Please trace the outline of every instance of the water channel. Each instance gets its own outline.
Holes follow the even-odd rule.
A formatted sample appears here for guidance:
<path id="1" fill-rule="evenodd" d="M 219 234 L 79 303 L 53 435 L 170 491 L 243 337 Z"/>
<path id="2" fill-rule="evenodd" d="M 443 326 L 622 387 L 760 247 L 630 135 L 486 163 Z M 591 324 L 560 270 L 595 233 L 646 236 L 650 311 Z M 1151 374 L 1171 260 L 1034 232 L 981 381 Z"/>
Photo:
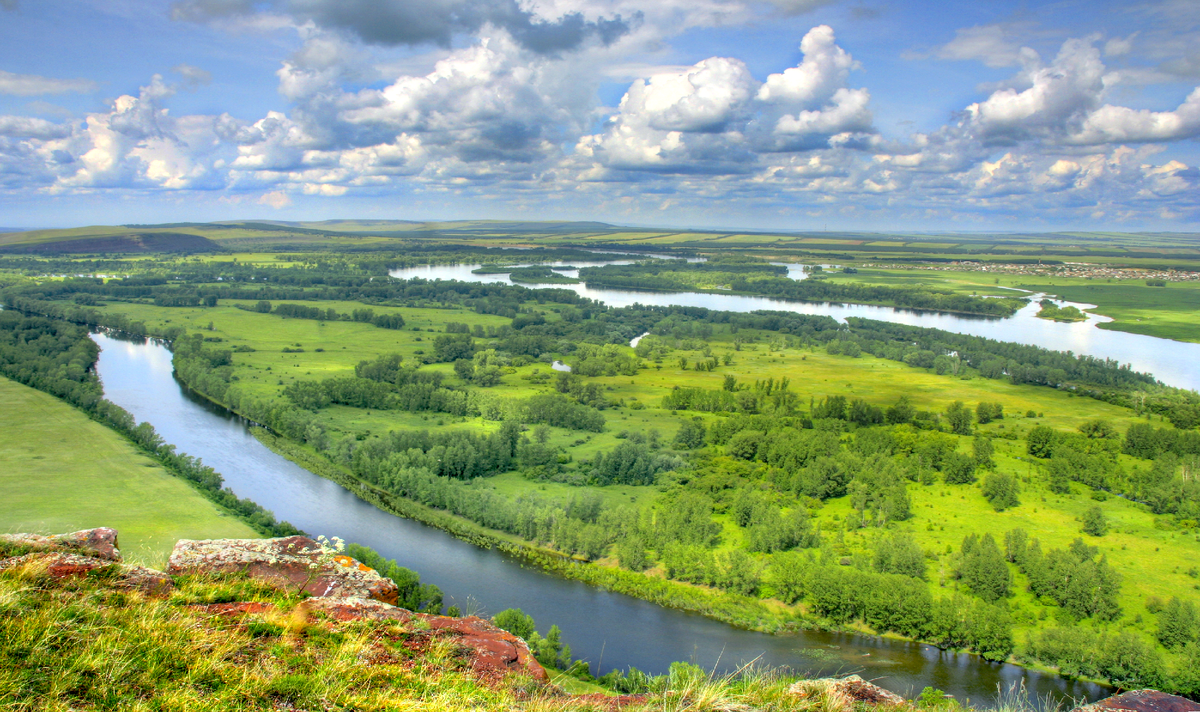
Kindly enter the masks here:
<path id="1" fill-rule="evenodd" d="M 1040 295 L 1030 295 L 1034 301 L 1010 318 L 981 317 L 852 304 L 802 302 L 718 293 L 664 293 L 590 288 L 583 284 L 553 284 L 542 286 L 571 290 L 583 296 L 616 307 L 633 305 L 662 306 L 680 305 L 738 312 L 768 310 L 830 316 L 840 321 L 852 316 L 937 329 L 1087 355 L 1131 365 L 1135 371 L 1149 372 L 1168 385 L 1200 391 L 1200 344 L 1181 342 L 1124 332 L 1099 329 L 1097 325 L 1112 319 L 1090 313 L 1086 322 L 1058 323 L 1036 317 Z M 475 264 L 412 267 L 393 271 L 390 275 L 399 279 L 420 278 L 513 284 L 506 274 L 472 275 Z M 801 265 L 789 264 L 789 276 L 798 280 L 806 275 Z M 1054 300 L 1060 305 L 1072 304 L 1082 309 L 1094 306 Z M 559 271 L 567 277 L 578 277 L 577 271 Z M 571 265 L 579 267 L 592 264 L 572 261 Z"/>
<path id="2" fill-rule="evenodd" d="M 437 584 L 447 593 L 447 602 L 487 615 L 516 606 L 537 619 L 544 632 L 552 622 L 562 627 L 576 657 L 590 661 L 594 673 L 632 665 L 652 673 L 663 673 L 674 660 L 692 661 L 710 670 L 729 671 L 751 660 L 813 674 L 857 673 L 901 694 L 914 695 L 927 685 L 986 707 L 1000 688 L 1023 682 L 1034 696 L 1095 700 L 1107 694 L 1107 689 L 1007 665 L 989 663 L 972 655 L 941 651 L 929 645 L 873 637 L 814 632 L 775 636 L 736 629 L 712 620 L 548 575 L 500 552 L 478 548 L 431 527 L 383 512 L 332 482 L 319 477 L 267 449 L 252 436 L 245 421 L 184 389 L 173 377 L 170 352 L 160 344 L 93 335 L 102 350 L 97 367 L 108 398 L 130 411 L 139 421 L 150 421 L 167 441 L 222 473 L 228 486 L 313 535 L 324 534 L 367 545 L 419 573 L 424 581 Z"/>

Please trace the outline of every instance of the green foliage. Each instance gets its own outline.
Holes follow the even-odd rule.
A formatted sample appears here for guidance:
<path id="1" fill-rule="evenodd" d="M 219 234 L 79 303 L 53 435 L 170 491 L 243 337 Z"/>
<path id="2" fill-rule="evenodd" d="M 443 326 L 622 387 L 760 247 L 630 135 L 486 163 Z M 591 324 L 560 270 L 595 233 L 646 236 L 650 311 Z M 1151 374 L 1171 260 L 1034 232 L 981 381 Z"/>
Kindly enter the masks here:
<path id="1" fill-rule="evenodd" d="M 1200 616 L 1194 603 L 1188 600 L 1183 600 L 1173 596 L 1158 615 L 1158 625 L 1156 635 L 1157 640 L 1165 647 L 1169 649 L 1175 649 L 1200 642 Z"/>
<path id="2" fill-rule="evenodd" d="M 536 630 L 534 619 L 519 608 L 510 608 L 502 611 L 493 616 L 492 621 L 498 627 L 528 642 Z"/>
<path id="3" fill-rule="evenodd" d="M 391 579 L 397 586 L 399 590 L 396 606 L 410 610 L 436 614 L 441 612 L 443 598 L 442 591 L 434 584 L 421 584 L 419 574 L 409 569 L 397 565 L 395 561 L 387 559 L 368 547 L 351 542 L 346 548 L 346 554 L 373 569 L 386 578 Z"/>
<path id="4" fill-rule="evenodd" d="M 1004 557 L 990 534 L 986 534 L 981 538 L 973 534 L 965 538 L 959 552 L 959 563 L 955 573 L 975 594 L 985 601 L 994 603 L 1011 595 L 1012 576 Z"/>
<path id="5" fill-rule="evenodd" d="M 1097 506 L 1093 506 L 1085 511 L 1082 518 L 1083 522 L 1082 528 L 1084 533 L 1096 537 L 1103 537 L 1108 531 L 1108 522 L 1102 509 Z"/>
<path id="6" fill-rule="evenodd" d="M 896 533 L 888 536 L 881 537 L 877 541 L 874 548 L 873 566 L 875 571 L 881 573 L 899 574 L 913 578 L 926 579 L 926 568 L 924 552 L 914 538 L 909 534 Z"/>
<path id="7" fill-rule="evenodd" d="M 1121 577 L 1093 547 L 1087 546 L 1077 538 L 1068 549 L 1053 549 L 1043 556 L 1039 543 L 1033 539 L 1017 559 L 1018 568 L 1028 577 L 1030 590 L 1036 596 L 1047 596 L 1075 618 L 1095 617 L 1100 620 L 1114 620 L 1121 612 L 1117 600 L 1121 584 Z"/>
<path id="8" fill-rule="evenodd" d="M 987 474 L 984 479 L 982 491 L 984 496 L 996 511 L 1002 511 L 1019 505 L 1019 485 L 1017 479 L 1009 473 L 993 472 Z"/>

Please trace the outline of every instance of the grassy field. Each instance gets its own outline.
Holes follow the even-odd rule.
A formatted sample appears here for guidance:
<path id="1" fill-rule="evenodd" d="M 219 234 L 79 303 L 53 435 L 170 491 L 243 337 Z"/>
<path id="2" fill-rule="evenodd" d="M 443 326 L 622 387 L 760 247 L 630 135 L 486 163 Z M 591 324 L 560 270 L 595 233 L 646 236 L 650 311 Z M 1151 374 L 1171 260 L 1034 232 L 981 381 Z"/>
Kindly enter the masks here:
<path id="1" fill-rule="evenodd" d="M 228 516 L 184 482 L 176 478 L 121 437 L 70 406 L 42 392 L 0 377 L 0 433 L 0 464 L 0 531 L 14 532 L 58 533 L 102 526 L 117 528 L 122 552 L 129 561 L 161 568 L 176 541 L 182 538 L 257 538 L 257 533 L 232 516 Z"/>
<path id="2" fill-rule="evenodd" d="M 634 375 L 588 379 L 601 385 L 609 401 L 647 406 L 641 409 L 625 407 L 607 411 L 608 425 L 605 433 L 585 433 L 552 427 L 551 444 L 565 448 L 574 460 L 587 459 L 618 444 L 623 431 L 646 433 L 656 429 L 668 442 L 679 427 L 680 415 L 657 407 L 674 386 L 720 389 L 725 374 L 733 374 L 743 382 L 787 377 L 802 403 L 836 394 L 887 407 L 906 394 L 918 409 L 940 412 L 957 399 L 972 407 L 980 401 L 998 401 L 1011 416 L 1032 410 L 1045 414 L 1045 418 L 994 423 L 986 428 L 1023 432 L 1038 423 L 1071 431 L 1087 420 L 1104 418 L 1123 431 L 1136 418 L 1129 410 L 1051 389 L 980 378 L 965 380 L 866 355 L 859 358 L 827 355 L 823 350 L 788 348 L 771 334 L 741 330 L 740 339 L 758 338 L 735 352 L 732 335 L 722 326 L 708 342 L 714 354 L 733 353 L 733 363 L 710 373 L 680 368 L 676 355 L 698 358 L 699 352 L 680 352 Z M 285 387 L 297 380 L 352 376 L 357 362 L 389 353 L 401 353 L 408 361 L 432 352 L 432 340 L 452 321 L 487 327 L 509 323 L 507 319 L 466 310 L 374 307 L 377 313 L 400 312 L 408 323 L 404 330 L 390 330 L 348 321 L 321 322 L 246 311 L 224 303 L 214 308 L 165 308 L 139 304 L 112 303 L 104 309 L 122 312 L 155 328 L 181 325 L 222 341 L 212 345 L 224 348 L 249 347 L 255 351 L 234 354 L 234 373 L 238 390 L 259 399 L 277 399 Z M 320 422 L 338 431 L 382 433 L 391 429 L 451 427 L 490 430 L 499 423 L 435 413 L 368 410 L 334 405 L 320 411 Z M 500 386 L 488 390 L 504 398 L 520 398 L 553 391 L 548 380 L 553 373 L 547 364 L 538 363 L 508 370 Z M 305 304 L 347 312 L 363 305 L 347 302 L 309 302 Z M 431 364 L 422 368 L 443 371 L 448 383 L 458 383 L 450 364 Z M 284 353 L 283 348 L 303 348 L 304 353 Z"/>

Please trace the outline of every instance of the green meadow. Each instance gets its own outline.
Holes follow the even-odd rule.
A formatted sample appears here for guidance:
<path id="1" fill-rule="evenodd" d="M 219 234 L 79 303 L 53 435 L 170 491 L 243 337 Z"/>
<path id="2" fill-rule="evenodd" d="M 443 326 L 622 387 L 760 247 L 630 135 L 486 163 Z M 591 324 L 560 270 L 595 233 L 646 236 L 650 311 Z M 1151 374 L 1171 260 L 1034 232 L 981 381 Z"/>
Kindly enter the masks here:
<path id="1" fill-rule="evenodd" d="M 257 538 L 257 534 L 248 526 L 223 511 L 121 437 L 70 406 L 42 392 L 0 377 L 0 460 L 0 531 L 50 534 L 104 526 L 118 529 L 120 547 L 126 560 L 155 567 L 162 567 L 176 540 L 184 538 Z"/>

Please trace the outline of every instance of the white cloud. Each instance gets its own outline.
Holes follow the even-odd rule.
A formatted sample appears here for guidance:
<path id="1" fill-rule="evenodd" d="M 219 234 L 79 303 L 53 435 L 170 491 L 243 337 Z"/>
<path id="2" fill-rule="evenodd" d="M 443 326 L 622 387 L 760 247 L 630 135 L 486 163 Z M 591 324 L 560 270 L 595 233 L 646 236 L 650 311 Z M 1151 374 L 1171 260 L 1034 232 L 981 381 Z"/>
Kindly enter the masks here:
<path id="1" fill-rule="evenodd" d="M 0 94 L 5 94 L 21 96 L 31 96 L 76 93 L 88 93 L 96 90 L 97 84 L 91 80 L 83 79 L 59 79 L 27 74 L 17 74 L 0 70 Z"/>
<path id="2" fill-rule="evenodd" d="M 281 191 L 272 191 L 262 195 L 258 200 L 258 204 L 268 206 L 274 209 L 279 210 L 289 206 L 292 202 L 290 197 L 285 193 Z"/>
<path id="3" fill-rule="evenodd" d="M 936 51 L 936 56 L 941 59 L 958 61 L 977 60 L 990 67 L 1000 67 L 1013 66 L 1021 63 L 1031 50 L 1010 39 L 1010 31 L 1006 26 L 992 24 L 956 30 L 955 38 Z"/>
<path id="4" fill-rule="evenodd" d="M 1196 88 L 1178 108 L 1173 111 L 1158 112 L 1146 110 L 1136 110 L 1125 107 L 1105 104 L 1086 116 L 1079 128 L 1072 131 L 1066 140 L 1071 143 L 1090 144 L 1129 142 L 1171 141 L 1190 138 L 1200 135 L 1200 88 Z"/>

